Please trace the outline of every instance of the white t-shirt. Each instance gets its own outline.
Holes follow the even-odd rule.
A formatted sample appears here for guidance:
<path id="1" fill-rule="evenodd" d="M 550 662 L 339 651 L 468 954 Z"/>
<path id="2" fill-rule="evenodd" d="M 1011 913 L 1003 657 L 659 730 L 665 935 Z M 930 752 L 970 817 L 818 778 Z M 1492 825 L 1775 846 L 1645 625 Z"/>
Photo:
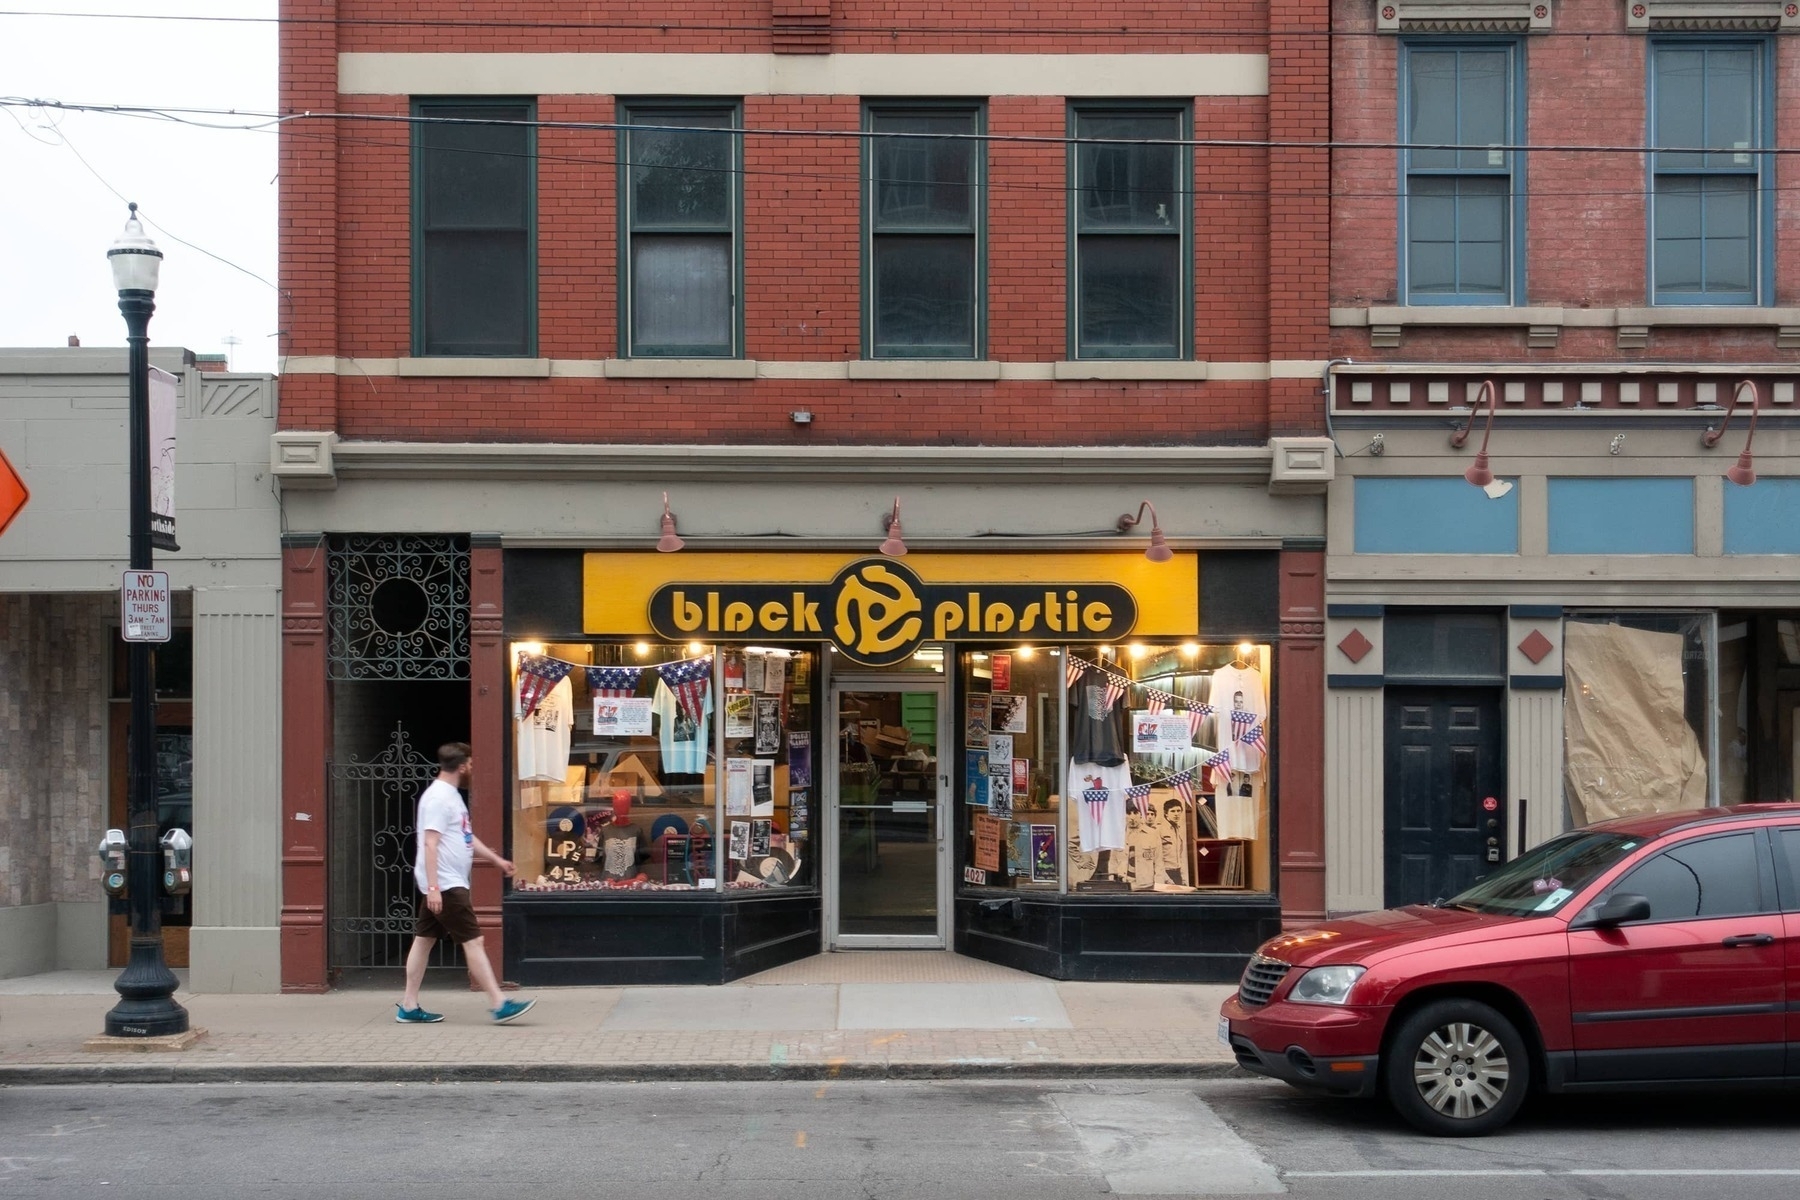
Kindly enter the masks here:
<path id="1" fill-rule="evenodd" d="M 1268 708 L 1266 693 L 1262 674 L 1253 668 L 1246 669 L 1227 666 L 1213 672 L 1210 701 L 1216 709 L 1214 720 L 1221 745 L 1228 744 L 1234 770 L 1252 774 L 1262 769 L 1266 753 L 1273 749 L 1267 726 Z M 1262 746 L 1249 746 L 1233 740 L 1229 715 L 1235 706 L 1254 714 L 1264 726 L 1264 740 Z M 1241 706 L 1235 702 L 1241 694 Z"/>
<path id="2" fill-rule="evenodd" d="M 1106 767 L 1090 762 L 1070 762 L 1067 780 L 1068 802 L 1075 805 L 1079 846 L 1082 851 L 1125 849 L 1127 831 L 1125 789 L 1131 786 L 1129 763 Z M 1105 789 L 1105 801 L 1089 805 L 1083 793 L 1094 789 Z"/>
<path id="3" fill-rule="evenodd" d="M 546 780 L 562 783 L 566 777 L 573 730 L 573 691 L 570 679 L 564 678 L 553 687 L 529 717 L 518 721 L 517 777 L 522 780 Z"/>
<path id="4" fill-rule="evenodd" d="M 474 853 L 472 829 L 467 809 L 458 790 L 450 784 L 437 779 L 421 795 L 418 807 L 415 859 L 415 881 L 422 892 L 427 890 L 425 835 L 429 829 L 441 833 L 437 854 L 437 885 L 440 889 L 469 888 Z"/>
<path id="5" fill-rule="evenodd" d="M 673 691 L 659 679 L 652 710 L 658 717 L 662 770 L 667 773 L 700 774 L 705 772 L 711 746 L 710 723 L 714 711 L 710 684 L 703 694 L 703 709 L 701 719 L 697 722 L 682 709 Z"/>

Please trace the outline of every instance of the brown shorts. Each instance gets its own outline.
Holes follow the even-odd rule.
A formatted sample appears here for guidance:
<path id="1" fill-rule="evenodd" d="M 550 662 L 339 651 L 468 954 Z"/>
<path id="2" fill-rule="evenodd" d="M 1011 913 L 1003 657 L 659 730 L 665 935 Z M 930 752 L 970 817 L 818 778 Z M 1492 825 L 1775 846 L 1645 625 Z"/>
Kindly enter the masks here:
<path id="1" fill-rule="evenodd" d="M 482 933 L 471 903 L 469 888 L 453 888 L 441 891 L 441 911 L 435 914 L 430 911 L 423 895 L 418 900 L 415 917 L 415 935 L 420 938 L 429 939 L 449 938 L 460 945 L 479 939 Z"/>

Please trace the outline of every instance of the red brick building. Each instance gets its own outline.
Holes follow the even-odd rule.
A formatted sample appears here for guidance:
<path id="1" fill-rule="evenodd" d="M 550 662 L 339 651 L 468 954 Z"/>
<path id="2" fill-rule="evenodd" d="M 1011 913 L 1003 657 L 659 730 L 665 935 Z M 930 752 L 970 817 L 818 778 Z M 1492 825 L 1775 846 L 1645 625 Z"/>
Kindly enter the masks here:
<path id="1" fill-rule="evenodd" d="M 1319 393 L 1330 341 L 1327 298 L 1328 6 L 1322 0 L 1194 5 L 688 4 L 646 18 L 627 4 L 389 7 L 289 0 L 282 30 L 283 399 L 276 455 L 286 503 L 283 983 L 296 990 L 399 961 L 408 927 L 411 805 L 439 741 L 473 743 L 473 831 L 519 864 L 512 886 L 478 868 L 473 891 L 492 953 L 522 982 L 726 979 L 813 952 L 862 946 L 945 946 L 1061 977 L 1230 978 L 1279 920 L 1322 912 L 1323 490 L 1332 470 Z M 520 680 L 549 670 L 541 705 Z"/>
<path id="2" fill-rule="evenodd" d="M 1794 556 L 1800 553 L 1800 448 L 1793 416 L 1800 342 L 1800 224 L 1791 131 L 1779 119 L 1800 91 L 1800 10 L 1790 3 L 1698 0 L 1339 0 L 1333 6 L 1332 412 L 1342 459 L 1328 499 L 1327 907 L 1359 910 L 1439 897 L 1563 829 L 1617 813 L 1792 797 L 1796 770 L 1793 712 L 1800 685 Z M 1750 474 L 1735 469 L 1757 426 Z"/>

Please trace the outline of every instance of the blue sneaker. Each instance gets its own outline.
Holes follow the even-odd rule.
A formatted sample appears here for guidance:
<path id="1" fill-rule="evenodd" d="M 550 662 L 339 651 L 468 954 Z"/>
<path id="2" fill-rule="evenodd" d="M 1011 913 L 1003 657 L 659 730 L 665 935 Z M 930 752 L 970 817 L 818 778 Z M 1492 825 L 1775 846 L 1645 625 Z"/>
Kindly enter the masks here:
<path id="1" fill-rule="evenodd" d="M 492 1011 L 493 1023 L 500 1024 L 509 1023 L 522 1016 L 534 1006 L 537 1001 L 533 1000 L 507 1000 L 498 1008 Z"/>
<path id="2" fill-rule="evenodd" d="M 437 1023 L 444 1020 L 444 1016 L 439 1013 L 430 1012 L 420 1007 L 409 1010 L 397 1004 L 396 1022 L 401 1023 Z"/>

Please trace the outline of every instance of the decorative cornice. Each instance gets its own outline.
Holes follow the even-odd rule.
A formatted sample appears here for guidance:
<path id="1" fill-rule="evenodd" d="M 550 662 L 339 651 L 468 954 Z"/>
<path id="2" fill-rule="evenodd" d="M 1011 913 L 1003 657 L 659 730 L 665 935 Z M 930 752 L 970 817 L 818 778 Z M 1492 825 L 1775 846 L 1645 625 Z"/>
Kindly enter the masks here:
<path id="1" fill-rule="evenodd" d="M 460 479 L 588 479 L 614 481 L 736 480 L 763 483 L 855 481 L 956 482 L 1029 478 L 1269 484 L 1275 455 L 1270 446 L 938 447 L 886 446 L 778 447 L 763 446 L 526 444 L 335 441 L 335 434 L 288 431 L 277 436 L 272 469 L 285 486 L 335 486 L 339 480 L 435 477 L 451 471 Z M 293 454 L 296 438 L 333 439 L 331 480 L 318 477 L 313 457 Z M 290 480 L 286 463 L 298 458 L 307 473 Z"/>
<path id="2" fill-rule="evenodd" d="M 1636 32 L 1667 31 L 1694 32 L 1740 32 L 1800 29 L 1800 0 L 1625 0 L 1627 29 Z"/>
<path id="3" fill-rule="evenodd" d="M 1385 33 L 1431 32 L 1443 33 L 1549 32 L 1553 22 L 1553 0 L 1376 0 L 1376 29 Z"/>

